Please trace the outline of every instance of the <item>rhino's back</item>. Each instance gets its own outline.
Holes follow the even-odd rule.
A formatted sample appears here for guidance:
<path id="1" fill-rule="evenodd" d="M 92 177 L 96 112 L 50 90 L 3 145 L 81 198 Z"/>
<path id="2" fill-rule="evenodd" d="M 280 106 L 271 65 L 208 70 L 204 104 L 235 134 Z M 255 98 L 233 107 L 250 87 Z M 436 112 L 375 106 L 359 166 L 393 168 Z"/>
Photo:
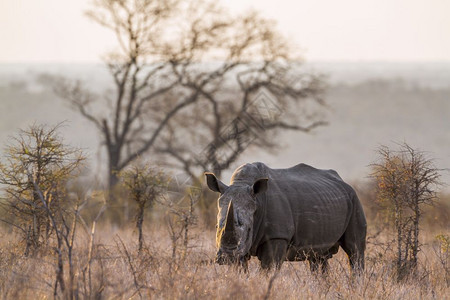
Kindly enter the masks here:
<path id="1" fill-rule="evenodd" d="M 264 199 L 261 202 L 265 212 L 261 228 L 265 234 L 263 240 L 280 238 L 288 240 L 291 246 L 299 251 L 307 250 L 324 251 L 335 245 L 345 231 L 351 215 L 352 205 L 352 190 L 339 176 L 334 170 L 320 170 L 304 164 L 300 164 L 288 169 L 271 169 L 266 166 L 269 179 L 269 186 Z"/>

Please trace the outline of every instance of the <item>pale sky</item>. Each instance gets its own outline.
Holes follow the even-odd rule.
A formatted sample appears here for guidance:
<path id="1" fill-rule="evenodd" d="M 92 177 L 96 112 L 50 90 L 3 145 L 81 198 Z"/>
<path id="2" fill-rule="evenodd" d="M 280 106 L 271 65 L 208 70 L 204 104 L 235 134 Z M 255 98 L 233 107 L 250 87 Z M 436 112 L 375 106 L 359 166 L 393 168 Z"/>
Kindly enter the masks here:
<path id="1" fill-rule="evenodd" d="M 222 4 L 236 13 L 251 8 L 259 10 L 264 16 L 278 21 L 278 29 L 303 50 L 307 60 L 314 61 L 450 61 L 450 0 L 267 0 L 223 0 Z M 0 62 L 99 62 L 102 55 L 115 46 L 115 41 L 111 33 L 85 17 L 83 13 L 90 0 L 0 0 Z"/>

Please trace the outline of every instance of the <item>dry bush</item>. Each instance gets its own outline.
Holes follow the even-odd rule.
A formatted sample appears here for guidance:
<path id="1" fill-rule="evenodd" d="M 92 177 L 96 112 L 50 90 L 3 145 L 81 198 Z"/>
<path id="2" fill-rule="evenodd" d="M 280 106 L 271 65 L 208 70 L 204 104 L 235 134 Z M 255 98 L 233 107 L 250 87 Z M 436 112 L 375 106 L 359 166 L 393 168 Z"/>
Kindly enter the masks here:
<path id="1" fill-rule="evenodd" d="M 61 225 L 68 211 L 74 204 L 67 190 L 67 182 L 78 174 L 85 158 L 80 150 L 65 145 L 62 138 L 57 134 L 61 124 L 52 127 L 34 124 L 22 131 L 15 137 L 11 137 L 11 144 L 5 148 L 5 156 L 0 162 L 0 182 L 3 188 L 3 192 L 0 196 L 0 205 L 3 209 L 0 221 L 12 226 L 22 236 L 24 243 L 24 251 L 27 255 L 33 252 L 46 243 L 55 233 L 56 229 L 55 225 Z"/>
<path id="2" fill-rule="evenodd" d="M 382 145 L 377 151 L 378 157 L 376 162 L 371 165 L 372 169 L 371 177 L 377 181 L 377 194 L 376 201 L 382 205 L 388 222 L 396 232 L 396 256 L 398 280 L 401 280 L 415 271 L 418 263 L 418 255 L 421 245 L 419 239 L 420 227 L 424 205 L 431 205 L 438 200 L 437 189 L 440 185 L 440 170 L 435 167 L 433 160 L 427 157 L 426 153 L 413 148 L 406 143 L 398 145 L 398 151 Z"/>
<path id="3" fill-rule="evenodd" d="M 139 235 L 138 239 L 139 241 L 139 251 L 141 251 L 143 246 L 143 225 L 145 212 L 146 208 L 151 208 L 159 197 L 167 190 L 167 177 L 161 170 L 157 170 L 151 167 L 151 165 L 147 164 L 141 165 L 135 164 L 120 172 L 119 176 L 128 194 L 128 198 L 135 202 L 137 207 L 136 218 L 136 225 Z"/>

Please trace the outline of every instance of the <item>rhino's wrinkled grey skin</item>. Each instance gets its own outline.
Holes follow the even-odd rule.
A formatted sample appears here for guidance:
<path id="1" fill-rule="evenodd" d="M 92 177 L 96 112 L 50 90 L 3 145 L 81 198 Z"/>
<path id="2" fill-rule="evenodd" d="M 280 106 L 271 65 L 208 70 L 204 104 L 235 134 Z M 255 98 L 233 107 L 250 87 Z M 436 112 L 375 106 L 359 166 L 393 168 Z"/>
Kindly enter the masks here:
<path id="1" fill-rule="evenodd" d="M 218 204 L 217 246 L 218 250 L 216 261 L 221 264 L 226 264 L 239 262 L 245 266 L 250 256 L 258 256 L 263 268 L 280 267 L 284 260 L 295 261 L 309 260 L 312 271 L 321 266 L 325 272 L 328 259 L 342 247 L 347 254 L 352 268 L 363 269 L 366 233 L 366 219 L 360 202 L 354 190 L 340 178 L 334 170 L 319 170 L 303 163 L 287 169 L 272 169 L 260 162 L 243 165 L 236 169 L 232 176 L 230 186 L 225 185 L 211 173 L 205 173 L 208 187 L 212 190 L 220 193 Z"/>

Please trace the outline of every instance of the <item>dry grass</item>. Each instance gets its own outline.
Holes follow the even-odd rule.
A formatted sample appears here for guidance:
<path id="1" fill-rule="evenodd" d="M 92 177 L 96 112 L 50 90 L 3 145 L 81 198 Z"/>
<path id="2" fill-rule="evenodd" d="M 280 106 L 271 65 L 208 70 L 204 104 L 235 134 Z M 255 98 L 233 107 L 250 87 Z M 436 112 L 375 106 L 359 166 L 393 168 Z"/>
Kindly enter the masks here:
<path id="1" fill-rule="evenodd" d="M 251 258 L 248 274 L 227 266 L 218 266 L 209 262 L 215 255 L 214 243 L 214 232 L 197 229 L 191 242 L 188 254 L 184 260 L 179 257 L 172 259 L 171 243 L 164 227 L 147 231 L 144 251 L 138 256 L 136 234 L 126 228 L 115 232 L 106 227 L 98 229 L 93 258 L 91 265 L 91 280 L 88 273 L 88 235 L 79 233 L 75 249 L 75 290 L 80 298 L 133 299 L 145 298 L 156 299 L 363 299 L 442 299 L 450 297 L 447 275 L 436 254 L 432 235 L 424 235 L 424 245 L 417 274 L 400 283 L 396 282 L 389 252 L 385 248 L 369 244 L 367 250 L 366 269 L 362 276 L 354 277 L 350 274 L 345 254 L 341 250 L 330 262 L 330 273 L 325 276 L 310 273 L 306 263 L 285 263 L 279 272 L 261 273 L 257 259 Z M 27 298 L 38 299 L 53 298 L 55 277 L 56 257 L 50 248 L 44 249 L 33 257 L 23 257 L 23 250 L 13 234 L 2 231 L 0 235 L 0 296 L 6 299 L 20 299 Z M 65 276 L 69 273 L 66 265 Z M 59 293 L 58 297 L 66 297 Z"/>

